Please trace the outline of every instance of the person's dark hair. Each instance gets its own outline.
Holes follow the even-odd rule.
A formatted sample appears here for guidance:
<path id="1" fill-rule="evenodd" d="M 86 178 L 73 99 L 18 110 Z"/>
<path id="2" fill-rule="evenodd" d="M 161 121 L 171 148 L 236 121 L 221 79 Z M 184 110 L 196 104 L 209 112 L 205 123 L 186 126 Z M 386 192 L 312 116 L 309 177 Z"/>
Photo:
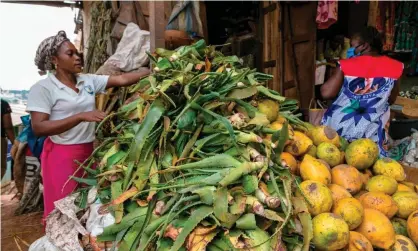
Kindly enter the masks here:
<path id="1" fill-rule="evenodd" d="M 358 38 L 363 42 L 368 43 L 372 49 L 376 50 L 379 53 L 381 53 L 383 49 L 382 37 L 381 35 L 376 28 L 371 26 L 368 26 L 363 28 L 360 32 L 356 33 L 353 37 L 357 37 Z"/>

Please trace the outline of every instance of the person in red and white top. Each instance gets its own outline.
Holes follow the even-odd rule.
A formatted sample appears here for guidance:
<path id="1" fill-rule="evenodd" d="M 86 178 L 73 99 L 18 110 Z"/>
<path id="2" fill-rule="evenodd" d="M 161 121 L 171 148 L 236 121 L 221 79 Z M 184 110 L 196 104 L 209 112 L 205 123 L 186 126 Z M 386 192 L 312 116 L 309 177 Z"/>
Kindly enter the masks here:
<path id="1" fill-rule="evenodd" d="M 382 48 L 382 43 L 379 32 L 374 27 L 367 27 L 362 31 L 351 38 L 351 47 L 347 52 L 347 59 L 339 62 L 339 67 L 332 77 L 321 86 L 321 94 L 324 99 L 335 99 L 324 115 L 322 123 L 336 130 L 339 135 L 345 137 L 349 142 L 361 138 L 369 138 L 373 140 L 378 144 L 381 156 L 387 156 L 388 146 L 388 129 L 390 114 L 390 104 L 394 103 L 399 91 L 399 83 L 396 81 L 402 76 L 403 70 L 403 64 L 386 56 L 381 56 Z"/>

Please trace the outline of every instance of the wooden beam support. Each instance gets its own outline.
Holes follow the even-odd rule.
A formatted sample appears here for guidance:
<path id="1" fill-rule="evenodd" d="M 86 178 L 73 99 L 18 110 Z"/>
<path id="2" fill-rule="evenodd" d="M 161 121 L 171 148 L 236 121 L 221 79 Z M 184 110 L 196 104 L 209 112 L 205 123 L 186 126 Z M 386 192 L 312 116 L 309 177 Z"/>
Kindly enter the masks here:
<path id="1" fill-rule="evenodd" d="M 283 88 L 285 90 L 296 87 L 295 82 L 293 79 L 285 82 L 284 81 Z"/>
<path id="2" fill-rule="evenodd" d="M 309 42 L 312 38 L 312 35 L 308 33 L 305 34 L 293 36 L 292 41 L 293 44 L 301 43 L 305 42 Z"/>
<path id="3" fill-rule="evenodd" d="M 263 14 L 265 14 L 275 11 L 277 7 L 276 3 L 273 3 L 269 5 L 268 6 L 263 8 Z"/>
<path id="4" fill-rule="evenodd" d="M 165 48 L 165 13 L 164 8 L 165 10 L 165 5 L 163 1 L 149 1 L 149 12 L 150 16 L 149 19 L 150 41 L 150 47 L 152 53 L 156 48 Z"/>
<path id="5" fill-rule="evenodd" d="M 264 62 L 263 67 L 266 68 L 271 68 L 276 66 L 276 60 L 272 60 Z"/>

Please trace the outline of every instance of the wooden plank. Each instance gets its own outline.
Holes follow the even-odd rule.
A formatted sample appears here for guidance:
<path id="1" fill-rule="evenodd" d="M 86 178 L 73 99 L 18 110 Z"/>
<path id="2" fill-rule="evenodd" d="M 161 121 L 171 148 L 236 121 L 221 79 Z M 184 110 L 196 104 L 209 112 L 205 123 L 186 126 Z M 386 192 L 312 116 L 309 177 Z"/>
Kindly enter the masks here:
<path id="1" fill-rule="evenodd" d="M 286 81 L 283 85 L 283 89 L 285 90 L 296 87 L 295 82 L 294 80 L 288 80 L 290 81 Z"/>
<path id="2" fill-rule="evenodd" d="M 141 30 L 148 30 L 149 32 L 149 26 L 147 21 L 146 20 L 142 10 L 141 5 L 139 1 L 135 1 L 134 4 L 135 2 L 136 17 L 137 23 Z"/>
<path id="3" fill-rule="evenodd" d="M 265 62 L 264 61 L 263 66 L 265 68 L 269 68 L 276 67 L 276 60 L 270 60 Z"/>
<path id="4" fill-rule="evenodd" d="M 173 5 L 171 5 L 176 3 L 176 1 L 164 1 L 164 8 L 165 6 L 164 12 L 164 16 L 165 22 L 167 25 L 169 18 L 170 18 L 173 7 Z"/>
<path id="5" fill-rule="evenodd" d="M 91 9 L 93 2 L 91 1 L 87 1 L 83 2 L 83 8 L 82 12 L 83 18 L 83 29 L 82 40 L 83 48 L 84 62 L 86 62 L 87 53 L 88 49 L 88 43 L 90 35 L 91 17 Z"/>
<path id="6" fill-rule="evenodd" d="M 284 23 L 284 12 L 283 3 L 279 2 L 278 4 L 279 10 L 279 21 L 278 25 L 279 35 L 279 47 L 278 54 L 277 59 L 278 57 L 277 63 L 279 64 L 278 66 L 280 70 L 280 85 L 279 92 L 283 95 L 284 95 L 284 91 L 285 73 L 285 46 L 284 41 L 285 35 L 283 27 Z"/>
<path id="7" fill-rule="evenodd" d="M 275 49 L 272 56 L 276 59 L 276 66 L 274 69 L 274 83 L 273 90 L 280 92 L 281 86 L 283 83 L 280 82 L 280 78 L 281 72 L 279 65 L 280 45 L 280 34 L 279 30 L 280 16 L 280 7 L 279 3 L 276 3 L 277 7 L 275 11 L 274 10 L 273 28 L 274 36 L 273 34 L 274 43 L 274 47 Z"/>
<path id="8" fill-rule="evenodd" d="M 145 17 L 149 17 L 150 16 L 149 9 L 149 2 L 151 1 L 138 1 L 140 4 L 142 12 Z"/>
<path id="9" fill-rule="evenodd" d="M 290 21 L 292 24 L 292 32 L 294 37 L 308 33 L 310 34 L 314 32 L 316 33 L 316 23 L 315 20 L 317 7 L 318 3 L 313 1 L 311 2 L 305 2 L 298 4 L 288 4 L 291 13 L 290 17 Z M 314 15 L 311 14 L 314 8 Z M 312 29 L 313 26 L 315 29 Z M 312 18 L 314 18 L 313 20 L 312 22 Z"/>
<path id="10" fill-rule="evenodd" d="M 149 17 L 150 39 L 150 47 L 151 51 L 153 51 L 157 48 L 165 48 L 165 11 L 164 13 L 165 6 L 164 2 L 158 1 L 151 1 L 147 4 L 149 4 L 149 12 L 150 16 Z"/>
<path id="11" fill-rule="evenodd" d="M 313 33 L 313 37 L 311 41 L 311 45 L 313 48 L 313 50 L 311 52 L 311 57 L 310 57 L 312 61 L 311 72 L 312 72 L 311 76 L 312 82 L 311 87 L 312 85 L 312 98 L 316 98 L 315 90 L 316 70 L 316 58 L 317 52 L 317 42 L 316 44 L 317 39 L 316 24 L 315 24 L 313 28 L 316 31 L 314 32 Z M 316 20 L 316 10 L 315 8 L 315 13 L 313 18 Z M 309 108 L 309 107 L 310 106 L 306 107 Z"/>
<path id="12" fill-rule="evenodd" d="M 258 42 L 257 46 L 258 46 L 256 61 L 257 69 L 262 72 L 264 71 L 264 65 L 263 67 L 264 59 L 264 17 L 262 14 L 263 2 L 259 2 L 258 5 L 258 10 L 259 18 L 257 26 L 257 37 Z"/>
<path id="13" fill-rule="evenodd" d="M 281 69 L 278 63 L 279 55 L 281 54 L 279 24 L 280 14 L 279 9 L 280 5 L 274 1 L 266 1 L 260 3 L 260 13 L 263 18 L 261 22 L 262 34 L 259 35 L 262 45 L 262 50 L 261 70 L 268 74 L 273 75 L 273 80 L 268 82 L 268 87 L 280 92 L 281 80 Z"/>
<path id="14" fill-rule="evenodd" d="M 264 15 L 275 11 L 277 7 L 277 4 L 275 3 L 270 3 L 271 1 L 267 2 L 266 3 L 266 4 L 264 8 L 263 9 L 263 13 Z"/>
<path id="15" fill-rule="evenodd" d="M 269 19 L 268 15 L 264 15 L 263 17 L 264 23 L 263 21 L 264 36 L 264 40 L 263 38 L 264 43 L 263 47 L 264 51 L 264 61 L 270 60 L 269 59 L 269 51 L 270 49 L 269 44 L 270 26 L 268 25 L 269 21 Z M 267 2 L 263 2 L 263 7 L 267 6 L 269 3 Z"/>
<path id="16" fill-rule="evenodd" d="M 304 42 L 308 42 L 312 39 L 312 35 L 308 33 L 304 34 L 303 34 L 295 36 L 292 39 L 292 43 L 295 44 Z"/>
<path id="17" fill-rule="evenodd" d="M 117 1 L 111 1 L 112 15 L 113 16 L 117 17 L 116 16 L 118 15 L 119 7 L 119 2 Z M 89 1 L 84 1 L 83 4 L 87 2 Z"/>
<path id="18" fill-rule="evenodd" d="M 316 27 L 315 20 L 317 3 L 313 2 L 309 2 L 299 5 L 291 5 L 289 15 L 290 17 L 291 29 L 294 38 L 299 40 L 300 42 L 292 45 L 293 49 L 293 58 L 295 59 L 296 81 L 296 85 L 298 89 L 301 108 L 308 108 L 310 100 L 314 97 L 315 67 Z M 308 39 L 307 42 L 302 42 L 303 39 Z M 298 18 L 300 17 L 305 17 L 302 19 Z"/>
<path id="19" fill-rule="evenodd" d="M 203 35 L 206 42 L 208 43 L 208 35 L 207 20 L 206 5 L 204 1 L 199 1 L 199 3 L 200 13 L 199 13 L 201 21 L 202 21 Z"/>
<path id="20" fill-rule="evenodd" d="M 286 90 L 285 88 L 284 93 L 285 97 L 294 99 L 298 99 L 298 91 L 296 87 L 291 88 Z"/>
<path id="21" fill-rule="evenodd" d="M 287 29 L 285 35 L 288 52 L 287 50 L 290 65 L 289 63 L 290 72 L 293 77 L 292 78 L 294 82 L 298 92 L 298 96 L 297 98 L 300 102 L 301 100 L 299 81 L 299 75 L 297 69 L 295 54 L 295 50 L 293 45 L 291 42 L 294 35 L 293 31 L 294 31 L 293 27 L 291 11 L 291 6 L 287 3 L 284 9 L 284 12 L 286 16 L 285 20 Z"/>

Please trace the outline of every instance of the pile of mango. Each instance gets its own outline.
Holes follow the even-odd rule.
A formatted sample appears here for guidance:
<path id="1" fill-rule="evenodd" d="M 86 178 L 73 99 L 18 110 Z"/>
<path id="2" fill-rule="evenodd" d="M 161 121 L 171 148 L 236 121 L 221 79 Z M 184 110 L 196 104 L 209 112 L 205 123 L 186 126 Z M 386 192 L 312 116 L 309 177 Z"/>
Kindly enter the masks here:
<path id="1" fill-rule="evenodd" d="M 224 55 L 201 40 L 192 45 L 181 47 L 173 51 L 158 49 L 149 56 L 152 63 L 152 74 L 129 89 L 121 89 L 113 103 L 118 105 L 97 127 L 99 145 L 94 152 L 81 166 L 86 172 L 85 178 L 71 177 L 76 181 L 96 187 L 103 211 L 108 211 L 115 217 L 115 224 L 105 227 L 97 238 L 98 242 L 110 242 L 121 251 L 233 251 L 237 250 L 268 251 L 293 250 L 297 251 L 322 250 L 370 250 L 374 248 L 402 250 L 416 250 L 413 241 L 418 242 L 418 196 L 415 185 L 404 182 L 405 175 L 401 165 L 389 159 L 378 159 L 378 147 L 369 139 L 360 139 L 349 144 L 329 127 L 315 127 L 300 120 L 296 100 L 287 99 L 266 86 L 273 76 L 244 67 L 238 57 Z M 87 207 L 88 188 L 82 187 L 78 201 L 80 209 Z M 96 239 L 89 237 L 90 244 L 96 248 Z"/>
<path id="2" fill-rule="evenodd" d="M 300 190 L 299 195 L 306 199 L 309 212 L 313 218 L 312 222 L 313 232 L 312 242 L 317 250 L 373 250 L 373 248 L 388 250 L 412 251 L 417 250 L 418 240 L 418 185 L 404 181 L 406 177 L 403 167 L 396 161 L 389 158 L 379 158 L 379 148 L 371 139 L 358 139 L 349 144 L 331 128 L 324 126 L 314 126 L 306 124 L 309 129 L 305 132 L 293 130 L 289 126 L 289 133 L 293 138 L 287 145 L 281 156 L 284 165 L 288 167 L 294 175 L 301 176 Z M 276 121 L 270 125 L 276 129 L 280 129 L 282 121 Z"/>

